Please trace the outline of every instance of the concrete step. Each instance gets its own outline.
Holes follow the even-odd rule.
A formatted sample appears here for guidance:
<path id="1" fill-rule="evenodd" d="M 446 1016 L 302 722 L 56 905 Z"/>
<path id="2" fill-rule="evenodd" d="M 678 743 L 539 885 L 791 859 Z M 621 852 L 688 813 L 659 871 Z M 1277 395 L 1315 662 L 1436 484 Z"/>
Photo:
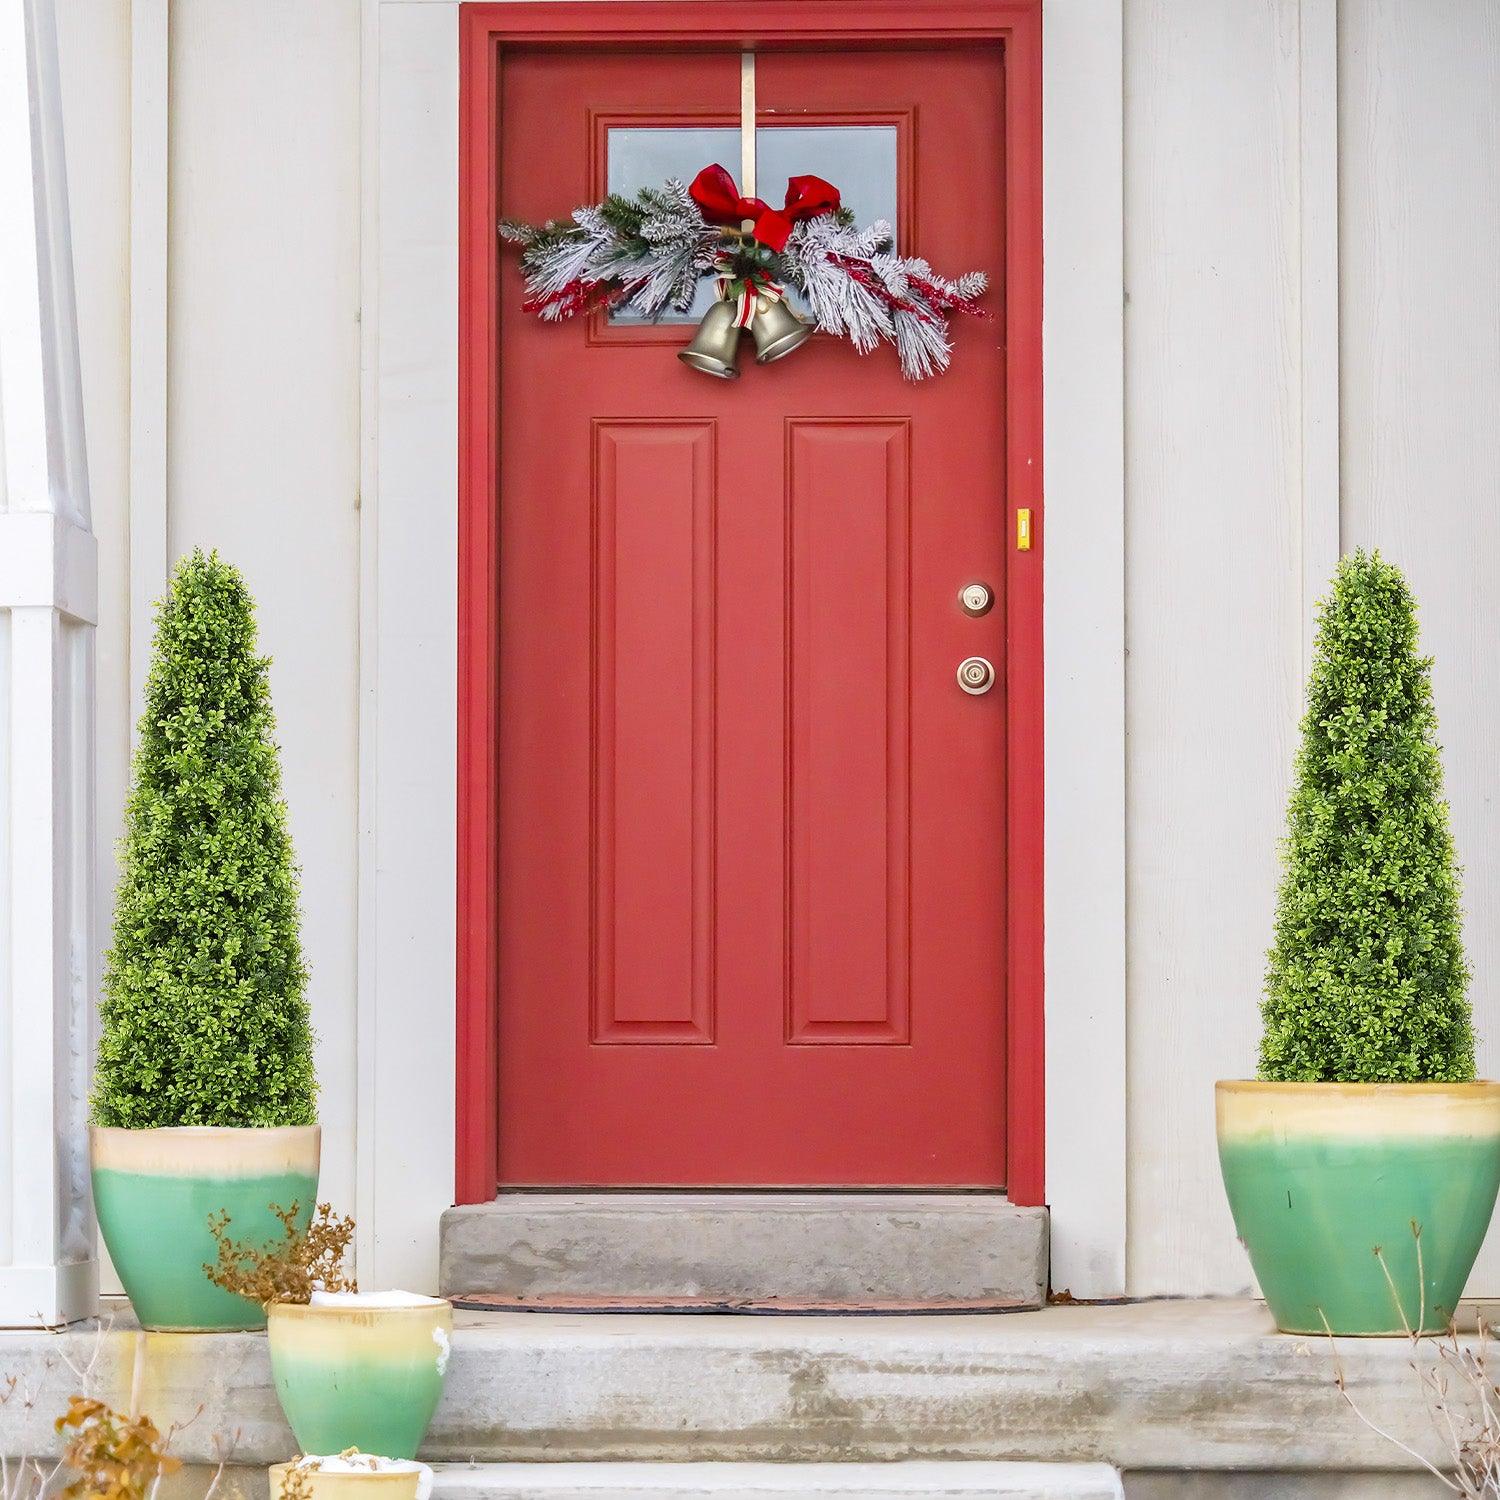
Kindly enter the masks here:
<path id="1" fill-rule="evenodd" d="M 1336 1359 L 1327 1339 L 1277 1336 L 1263 1305 L 1247 1302 L 1183 1301 L 1102 1307 L 1070 1306 L 990 1316 L 819 1317 L 457 1314 L 446 1390 L 423 1447 L 425 1459 L 455 1463 L 895 1463 L 915 1460 L 1111 1464 L 1132 1480 L 1133 1471 L 1412 1471 L 1417 1460 L 1376 1437 L 1339 1395 L 1333 1379 L 1339 1367 L 1364 1417 L 1435 1463 L 1448 1461 L 1404 1339 L 1340 1340 Z M 292 1456 L 295 1444 L 277 1403 L 264 1334 L 142 1334 L 118 1316 L 109 1330 L 0 1331 L 0 1379 L 13 1376 L 29 1399 L 0 1404 L 0 1455 L 45 1454 L 57 1449 L 53 1420 L 83 1383 L 121 1410 L 134 1400 L 163 1428 L 182 1424 L 173 1451 L 188 1463 L 214 1462 L 228 1444 L 237 1465 L 265 1465 Z M 1292 1492 L 1235 1489 L 1238 1500 Z M 1425 1368 L 1439 1356 L 1429 1345 L 1420 1354 Z"/>
<path id="2" fill-rule="evenodd" d="M 514 1193 L 487 1204 L 452 1208 L 442 1217 L 441 1284 L 444 1295 L 489 1294 L 541 1304 L 596 1300 L 870 1307 L 879 1310 L 985 1305 L 1016 1308 L 1040 1307 L 1047 1289 L 1048 1239 L 1046 1209 L 1014 1206 L 999 1194 L 808 1193 Z"/>
<path id="3" fill-rule="evenodd" d="M 598 1463 L 442 1465 L 435 1468 L 434 1494 L 442 1500 L 798 1500 L 802 1497 L 834 1497 L 838 1500 L 1121 1500 L 1120 1476 L 1107 1465 L 916 1461 L 884 1464 L 832 1463 Z"/>

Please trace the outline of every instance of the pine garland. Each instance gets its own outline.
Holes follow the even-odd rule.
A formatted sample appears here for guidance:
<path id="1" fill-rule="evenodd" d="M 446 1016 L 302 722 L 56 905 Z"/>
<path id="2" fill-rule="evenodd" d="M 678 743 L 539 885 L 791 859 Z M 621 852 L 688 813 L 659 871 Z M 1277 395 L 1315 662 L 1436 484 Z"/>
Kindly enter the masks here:
<path id="1" fill-rule="evenodd" d="M 673 178 L 660 189 L 646 188 L 631 197 L 611 193 L 600 204 L 576 209 L 570 220 L 533 225 L 507 219 L 498 226 L 503 240 L 519 245 L 526 288 L 525 309 L 552 323 L 600 308 L 632 307 L 648 317 L 689 308 L 701 278 L 721 273 L 726 258 L 737 283 L 753 272 L 767 274 L 802 293 L 820 330 L 848 340 L 861 355 L 885 341 L 895 348 L 904 377 L 916 381 L 946 370 L 951 359 L 950 314 L 976 314 L 989 278 L 977 270 L 949 281 L 922 259 L 896 254 L 891 226 L 883 220 L 861 230 L 845 208 L 797 222 L 780 253 L 707 222 L 685 186 Z"/>

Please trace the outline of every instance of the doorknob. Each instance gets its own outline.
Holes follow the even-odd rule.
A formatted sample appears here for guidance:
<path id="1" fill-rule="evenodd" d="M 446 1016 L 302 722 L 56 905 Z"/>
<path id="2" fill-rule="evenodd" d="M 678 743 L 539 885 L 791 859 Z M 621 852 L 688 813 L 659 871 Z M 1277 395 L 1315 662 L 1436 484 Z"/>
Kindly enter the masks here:
<path id="1" fill-rule="evenodd" d="M 981 695 L 989 691 L 995 681 L 995 672 L 991 663 L 984 657 L 972 656 L 961 662 L 957 670 L 958 685 L 967 693 L 973 695 Z"/>

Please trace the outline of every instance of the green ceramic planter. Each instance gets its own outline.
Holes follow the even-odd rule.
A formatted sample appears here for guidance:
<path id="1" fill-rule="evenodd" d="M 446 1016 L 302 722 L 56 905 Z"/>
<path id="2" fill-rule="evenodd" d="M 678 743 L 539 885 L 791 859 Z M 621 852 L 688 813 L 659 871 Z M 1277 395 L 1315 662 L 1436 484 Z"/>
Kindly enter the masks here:
<path id="1" fill-rule="evenodd" d="M 1500 1185 L 1500 1084 L 1349 1084 L 1222 1082 L 1216 1086 L 1219 1159 L 1234 1220 L 1277 1326 L 1285 1332 L 1384 1335 L 1443 1329 L 1453 1314 L 1488 1227 Z"/>
<path id="2" fill-rule="evenodd" d="M 414 1459 L 441 1396 L 451 1347 L 452 1309 L 447 1301 L 435 1300 L 418 1305 L 377 1307 L 278 1305 L 271 1307 L 268 1334 L 272 1372 L 278 1396 L 302 1453 L 336 1454 L 350 1448 L 394 1459 Z"/>
<path id="3" fill-rule="evenodd" d="M 132 1130 L 96 1127 L 90 1131 L 94 1201 L 105 1243 L 142 1327 L 155 1330 L 198 1331 L 260 1329 L 266 1323 L 262 1307 L 214 1287 L 202 1269 L 216 1260 L 217 1249 L 207 1226 L 210 1214 L 228 1210 L 232 1238 L 272 1243 L 283 1233 L 269 1206 L 297 1204 L 304 1227 L 313 1213 L 319 1169 L 320 1131 L 315 1127 L 233 1129 L 202 1127 Z"/>

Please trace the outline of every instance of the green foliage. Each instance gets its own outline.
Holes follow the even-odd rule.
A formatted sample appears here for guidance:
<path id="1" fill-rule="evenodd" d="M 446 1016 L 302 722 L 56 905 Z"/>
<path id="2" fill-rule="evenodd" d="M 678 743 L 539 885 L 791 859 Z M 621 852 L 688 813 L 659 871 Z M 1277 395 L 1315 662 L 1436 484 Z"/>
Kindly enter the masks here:
<path id="1" fill-rule="evenodd" d="M 197 551 L 180 562 L 157 613 L 157 630 L 126 814 L 112 947 L 106 956 L 102 1023 L 93 1107 L 96 1124 L 127 1127 L 305 1125 L 316 1121 L 313 1046 L 298 929 L 298 887 L 281 788 L 266 659 L 257 654 L 253 600 L 237 570 Z"/>
<path id="2" fill-rule="evenodd" d="M 1267 1080 L 1369 1082 L 1465 1081 L 1474 1078 L 1474 1043 L 1460 930 L 1459 887 L 1441 773 L 1429 660 L 1419 655 L 1414 600 L 1398 568 L 1360 552 L 1341 561 L 1330 598 L 1322 605 L 1289 819 L 1275 935 L 1267 974 L 1260 1076 Z"/>

